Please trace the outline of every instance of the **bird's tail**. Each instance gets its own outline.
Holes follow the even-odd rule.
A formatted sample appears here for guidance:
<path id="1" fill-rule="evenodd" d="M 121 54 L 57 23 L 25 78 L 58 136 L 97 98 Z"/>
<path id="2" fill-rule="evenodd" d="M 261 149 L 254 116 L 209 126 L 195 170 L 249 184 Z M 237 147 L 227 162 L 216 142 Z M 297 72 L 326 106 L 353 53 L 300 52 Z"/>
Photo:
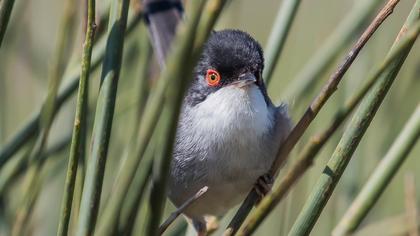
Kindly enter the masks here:
<path id="1" fill-rule="evenodd" d="M 145 17 L 151 39 L 156 56 L 160 66 L 162 69 L 165 65 L 165 60 L 168 53 L 170 49 L 176 30 L 178 23 L 182 20 L 183 10 L 182 2 L 179 0 L 143 0 Z"/>

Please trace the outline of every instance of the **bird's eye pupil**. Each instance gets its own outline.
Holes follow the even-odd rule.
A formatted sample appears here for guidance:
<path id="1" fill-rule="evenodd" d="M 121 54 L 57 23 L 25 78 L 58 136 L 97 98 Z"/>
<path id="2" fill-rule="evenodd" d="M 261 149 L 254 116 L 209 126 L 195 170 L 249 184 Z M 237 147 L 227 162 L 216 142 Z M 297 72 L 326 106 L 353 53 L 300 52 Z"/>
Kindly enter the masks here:
<path id="1" fill-rule="evenodd" d="M 210 86 L 215 86 L 219 85 L 221 79 L 219 74 L 216 70 L 212 69 L 208 69 L 206 75 L 207 84 Z"/>

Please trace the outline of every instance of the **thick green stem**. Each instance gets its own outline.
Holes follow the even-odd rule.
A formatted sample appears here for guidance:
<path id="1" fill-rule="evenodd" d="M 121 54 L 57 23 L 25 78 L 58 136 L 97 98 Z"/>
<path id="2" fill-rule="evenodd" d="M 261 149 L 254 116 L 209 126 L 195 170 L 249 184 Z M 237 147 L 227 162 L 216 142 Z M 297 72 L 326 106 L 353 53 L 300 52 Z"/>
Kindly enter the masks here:
<path id="1" fill-rule="evenodd" d="M 377 82 L 372 88 L 370 92 L 361 104 L 343 135 L 331 158 L 328 163 L 305 204 L 290 232 L 289 235 L 308 235 L 312 229 L 320 215 L 353 154 L 365 132 L 369 126 L 377 110 L 382 102 L 411 48 L 409 47 L 385 70 Z M 419 16 L 418 7 L 414 7 L 410 14 L 398 37 L 400 37 L 407 32 L 407 29 L 415 23 Z M 390 53 L 394 51 L 398 42 L 391 48 Z M 412 40 L 411 45 L 415 42 Z M 420 1 L 417 1 L 417 6 Z"/>
<path id="2" fill-rule="evenodd" d="M 163 149 L 154 163 L 156 164 L 153 175 L 153 182 L 150 196 L 151 214 L 146 225 L 146 235 L 159 235 L 159 227 L 166 200 L 166 190 L 169 174 L 170 165 L 172 158 L 172 154 L 179 114 L 184 94 L 192 78 L 193 69 L 201 53 L 204 44 L 211 30 L 226 1 L 215 0 L 208 2 L 199 26 L 197 30 L 197 36 L 194 43 L 194 38 L 189 39 L 195 46 L 192 52 L 189 55 L 189 44 L 179 45 L 179 53 L 187 55 L 188 61 L 184 64 L 184 68 L 178 69 L 177 63 L 168 63 L 168 69 L 164 72 L 163 77 L 173 75 L 173 79 L 169 82 L 172 86 L 168 88 L 175 88 L 178 84 L 178 89 L 169 89 L 166 91 L 165 104 L 161 117 L 163 124 L 162 137 L 162 141 L 161 145 Z M 200 15 L 193 11 L 191 19 L 191 30 L 190 34 L 194 35 L 198 20 Z M 205 1 L 202 1 L 201 4 L 196 3 L 195 7 L 200 13 Z M 213 12 L 219 12 L 216 14 Z"/>
<path id="3" fill-rule="evenodd" d="M 102 68 L 100 92 L 99 91 L 92 138 L 91 156 L 87 164 L 87 169 L 81 202 L 79 222 L 77 232 L 77 236 L 91 235 L 93 234 L 97 217 L 101 195 L 102 186 L 112 125 L 114 112 L 116 95 L 121 65 L 128 12 L 129 0 L 112 1 L 108 30 L 108 36 L 105 55 Z"/>
<path id="4" fill-rule="evenodd" d="M 415 111 L 387 153 L 378 165 L 356 198 L 333 231 L 333 236 L 346 235 L 355 231 L 367 214 L 372 208 L 397 172 L 420 136 L 420 105 L 418 105 Z"/>
<path id="5" fill-rule="evenodd" d="M 179 65 L 180 58 L 187 58 L 191 51 L 185 49 L 192 45 L 196 29 L 198 22 L 197 18 L 201 10 L 195 8 L 195 11 L 184 35 L 178 36 L 179 44 L 175 44 L 173 51 L 169 56 L 167 67 L 158 82 L 156 90 L 152 95 L 147 103 L 139 132 L 138 139 L 141 145 L 130 145 L 133 149 L 128 151 L 128 155 L 134 158 L 124 158 L 122 165 L 121 171 L 118 175 L 114 187 L 113 194 L 111 194 L 109 201 L 104 211 L 103 217 L 100 223 L 99 228 L 98 235 L 109 235 L 114 233 L 118 222 L 115 218 L 119 216 L 122 204 L 125 198 L 125 194 L 128 190 L 134 177 L 142 157 L 150 139 L 157 122 L 157 118 L 162 108 L 162 103 L 164 99 L 165 91 L 168 86 L 169 82 L 175 79 L 177 74 L 175 72 L 178 70 L 185 72 L 185 63 L 183 67 Z M 167 72 L 171 68 L 176 70 Z M 175 86 L 170 89 L 174 89 L 178 86 Z M 204 4 L 201 1 L 199 5 Z"/>
<path id="6" fill-rule="evenodd" d="M 124 203 L 121 209 L 118 226 L 118 234 L 123 235 L 131 235 L 133 230 L 137 214 L 142 204 L 145 190 L 148 185 L 152 168 L 152 160 L 154 153 L 154 146 L 153 141 L 147 148 L 145 155 L 142 159 L 142 164 L 138 166 L 138 167 L 130 188 L 124 199 Z M 139 59 L 140 63 L 139 70 L 140 75 L 138 79 L 138 86 L 136 90 L 137 106 L 130 142 L 125 151 L 126 153 L 125 158 L 136 158 L 128 155 L 128 152 L 134 149 L 138 142 L 138 131 L 142 118 L 149 93 L 150 92 L 148 88 L 149 82 L 150 56 L 151 58 L 152 49 L 145 25 L 144 24 L 139 32 L 138 38 L 140 42 L 139 53 L 140 51 Z"/>
<path id="7" fill-rule="evenodd" d="M 180 82 L 172 87 L 168 85 L 177 78 L 181 78 L 185 78 L 185 74 L 192 73 L 192 68 L 188 68 L 192 62 L 177 64 L 181 61 L 185 61 L 185 58 L 192 57 L 196 58 L 199 54 L 200 50 L 212 28 L 215 21 L 212 17 L 204 17 L 207 15 L 216 11 L 220 11 L 224 4 L 220 4 L 218 0 L 208 1 L 203 17 L 197 30 L 198 19 L 196 23 L 191 19 L 184 35 L 179 35 L 179 45 L 172 49 L 173 53 L 169 55 L 167 67 L 161 76 L 157 83 L 155 91 L 151 95 L 147 102 L 142 119 L 142 123 L 139 128 L 138 135 L 138 141 L 137 145 L 129 145 L 133 147 L 128 153 L 131 158 L 125 158 L 121 168 L 125 171 L 118 174 L 117 179 L 113 186 L 115 187 L 110 197 L 109 202 L 106 207 L 99 226 L 99 235 L 111 233 L 115 230 L 116 226 L 113 218 L 118 215 L 124 200 L 125 194 L 130 186 L 140 162 L 150 141 L 155 129 L 159 116 L 162 111 L 162 106 L 167 88 L 177 88 L 182 83 Z M 157 230 L 160 221 L 153 225 L 153 230 Z M 195 45 L 193 50 L 191 50 L 191 45 Z M 194 56 L 189 55 L 193 52 Z M 192 14 L 198 14 L 196 11 Z M 201 1 L 200 5 L 204 4 Z"/>
<path id="8" fill-rule="evenodd" d="M 132 181 L 131 187 L 124 201 L 124 204 L 121 210 L 119 221 L 119 227 L 118 229 L 119 235 L 132 235 L 136 220 L 142 203 L 145 196 L 146 187 L 148 186 L 152 172 L 152 166 L 154 154 L 154 145 L 152 140 L 151 146 L 150 144 L 147 149 L 143 158 L 141 166 L 137 170 L 134 178 Z"/>

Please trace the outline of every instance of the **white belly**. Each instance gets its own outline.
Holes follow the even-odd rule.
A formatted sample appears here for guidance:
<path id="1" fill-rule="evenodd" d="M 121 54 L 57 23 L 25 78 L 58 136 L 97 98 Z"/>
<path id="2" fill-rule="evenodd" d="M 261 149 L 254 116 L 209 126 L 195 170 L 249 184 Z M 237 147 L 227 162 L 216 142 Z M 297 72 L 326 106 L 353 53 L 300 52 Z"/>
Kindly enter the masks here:
<path id="1" fill-rule="evenodd" d="M 205 186 L 209 187 L 208 192 L 184 213 L 189 216 L 194 218 L 205 214 L 220 215 L 241 201 L 252 187 L 258 177 L 266 173 L 273 160 L 273 154 L 269 151 L 271 143 L 269 133 L 273 125 L 273 115 L 267 106 L 261 93 L 257 86 L 252 85 L 245 88 L 239 88 L 231 86 L 223 88 L 212 94 L 203 102 L 185 111 L 186 116 L 182 117 L 182 132 L 178 136 L 177 148 L 178 153 L 175 153 L 171 176 L 170 197 L 176 205 L 180 205 L 201 188 Z"/>

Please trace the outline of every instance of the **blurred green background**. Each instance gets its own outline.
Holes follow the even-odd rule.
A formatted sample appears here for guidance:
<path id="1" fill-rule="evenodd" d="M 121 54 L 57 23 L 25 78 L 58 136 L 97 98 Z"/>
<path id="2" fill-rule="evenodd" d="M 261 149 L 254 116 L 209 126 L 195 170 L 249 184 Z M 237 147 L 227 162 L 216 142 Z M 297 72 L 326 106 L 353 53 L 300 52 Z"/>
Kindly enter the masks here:
<path id="1" fill-rule="evenodd" d="M 10 24 L 0 51 L 0 147 L 39 109 L 46 95 L 48 82 L 48 70 L 56 38 L 59 20 L 63 10 L 62 1 L 46 0 L 33 1 L 16 1 Z M 311 234 L 313 235 L 329 235 L 378 162 L 383 156 L 420 100 L 420 44 L 417 42 L 411 51 L 394 84 L 364 137 L 337 188 Z M 302 1 L 284 49 L 276 68 L 272 83 L 269 88 L 269 94 L 276 102 L 282 98 L 282 91 L 335 29 L 338 24 L 356 3 L 363 0 L 345 1 L 317 0 L 315 1 Z M 349 70 L 339 88 L 320 113 L 298 145 L 290 160 L 295 156 L 310 135 L 325 128 L 332 115 L 343 103 L 362 83 L 371 69 L 382 62 L 412 6 L 413 1 L 405 0 L 399 3 L 394 12 L 372 37 Z M 117 169 L 120 157 L 130 137 L 136 104 L 136 92 L 133 87 L 139 74 L 138 63 L 140 29 L 136 29 L 134 34 L 126 41 L 122 72 L 120 79 L 110 147 L 103 191 L 104 202 Z M 342 133 L 342 128 L 334 136 L 319 155 L 314 166 L 276 209 L 255 235 L 285 235 L 289 230 L 326 162 L 331 155 Z M 226 8 L 218 22 L 216 29 L 235 28 L 247 31 L 260 42 L 264 48 L 281 1 L 269 0 L 260 1 L 250 0 L 234 0 Z M 31 220 L 33 235 L 54 235 L 56 231 L 69 150 L 65 149 L 47 163 L 46 170 L 47 175 L 45 184 Z M 415 175 L 417 189 L 420 189 L 420 145 L 416 145 L 396 177 L 363 223 L 365 225 L 405 213 L 404 190 L 404 174 L 411 172 Z M 75 105 L 74 97 L 61 111 L 53 126 L 49 144 L 54 143 L 71 136 Z M 291 100 L 287 101 L 293 120 L 297 121 L 304 110 L 342 58 L 346 49 L 333 64 L 320 82 L 305 94 L 305 98 L 300 101 Z M 4 233 L 2 229 L 12 222 L 7 217 L 17 206 L 19 197 L 25 187 L 19 180 L 5 198 L 1 207 L 6 217 L 0 219 L 0 236 Z M 80 4 L 77 26 L 74 31 L 72 56 L 79 58 L 81 54 L 82 30 L 82 4 Z M 92 119 L 99 82 L 98 70 L 90 78 L 90 86 L 91 108 L 90 119 Z M 98 16 L 104 12 L 105 0 L 97 1 Z M 167 213 L 174 209 L 170 202 L 167 206 Z M 419 202 L 420 191 L 418 191 L 417 202 Z"/>

